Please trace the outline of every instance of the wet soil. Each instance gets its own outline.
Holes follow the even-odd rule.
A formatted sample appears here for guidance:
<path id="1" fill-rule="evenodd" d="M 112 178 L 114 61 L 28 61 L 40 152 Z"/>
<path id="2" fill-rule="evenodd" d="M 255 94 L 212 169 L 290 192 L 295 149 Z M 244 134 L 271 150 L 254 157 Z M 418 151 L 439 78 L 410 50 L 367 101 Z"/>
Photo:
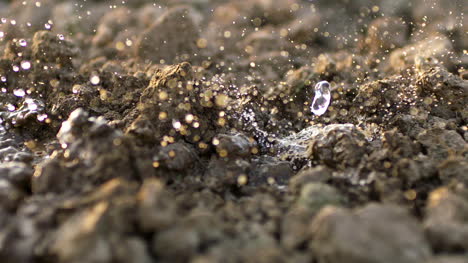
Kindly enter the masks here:
<path id="1" fill-rule="evenodd" d="M 214 0 L 108 1 L 14 0 L 0 2 L 0 260 L 7 263 L 51 262 L 84 263 L 129 262 L 290 262 L 307 263 L 468 262 L 468 37 L 467 4 L 462 0 L 371 1 L 323 0 L 260 0 L 244 1 Z M 331 101 L 327 111 L 318 117 L 311 112 L 316 83 L 327 80 L 331 86 Z"/>

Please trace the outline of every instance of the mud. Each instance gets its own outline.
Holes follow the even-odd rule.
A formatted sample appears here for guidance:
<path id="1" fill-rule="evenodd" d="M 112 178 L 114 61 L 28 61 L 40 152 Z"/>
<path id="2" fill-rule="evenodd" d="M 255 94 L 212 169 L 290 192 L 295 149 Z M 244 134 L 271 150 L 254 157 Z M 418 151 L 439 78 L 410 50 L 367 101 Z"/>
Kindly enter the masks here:
<path id="1" fill-rule="evenodd" d="M 357 262 L 468 262 L 468 70 L 467 4 L 460 0 L 378 1 L 224 0 L 104 1 L 0 1 L 0 262 L 15 263 L 43 262 L 92 263 L 121 262 L 316 262 L 320 263 Z M 331 104 L 322 116 L 310 112 L 317 82 L 328 81 L 331 86 Z"/>

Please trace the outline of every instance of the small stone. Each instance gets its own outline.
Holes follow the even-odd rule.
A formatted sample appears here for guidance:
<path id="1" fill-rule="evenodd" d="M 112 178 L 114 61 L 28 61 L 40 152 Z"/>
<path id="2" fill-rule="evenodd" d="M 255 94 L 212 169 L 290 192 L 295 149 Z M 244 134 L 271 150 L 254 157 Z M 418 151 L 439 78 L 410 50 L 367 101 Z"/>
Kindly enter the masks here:
<path id="1" fill-rule="evenodd" d="M 164 184 L 160 181 L 156 179 L 146 179 L 144 182 L 138 194 L 138 221 L 140 226 L 144 232 L 151 232 L 160 231 L 167 228 L 176 222 L 176 204 L 171 200 L 174 200 L 174 196 L 164 189 Z"/>
<path id="2" fill-rule="evenodd" d="M 306 185 L 310 183 L 324 183 L 332 177 L 332 170 L 326 166 L 320 165 L 312 168 L 307 168 L 303 169 L 289 181 L 289 188 L 291 192 L 297 193 Z"/>
<path id="3" fill-rule="evenodd" d="M 162 167 L 172 170 L 178 171 L 182 171 L 192 167 L 195 162 L 197 158 L 194 149 L 190 145 L 183 143 L 178 142 L 162 148 L 157 155 L 153 160 L 159 162 Z"/>
<path id="4" fill-rule="evenodd" d="M 424 226 L 429 240 L 433 248 L 439 251 L 447 251 L 445 252 L 457 251 L 461 249 L 468 250 L 468 245 L 466 241 L 468 238 L 468 201 L 467 199 L 453 193 L 446 188 L 439 188 L 430 193 L 426 210 L 427 216 L 424 222 Z"/>
<path id="5" fill-rule="evenodd" d="M 390 263 L 394 262 L 409 263 L 416 263 L 423 262 L 429 259 L 431 255 L 431 250 L 422 230 L 416 221 L 412 218 L 402 209 L 397 206 L 370 204 L 354 212 L 345 209 L 328 206 L 322 209 L 312 222 L 311 228 L 313 237 L 311 245 L 313 251 L 317 257 L 319 263 L 336 263 L 340 262 L 357 263 L 367 262 L 372 263 Z"/>
<path id="6" fill-rule="evenodd" d="M 173 262 L 185 262 L 192 257 L 196 253 L 198 246 L 200 242 L 200 238 L 194 229 L 186 227 L 177 227 L 168 229 L 156 234 L 153 239 L 152 247 L 152 251 L 159 257 L 163 259 L 169 260 Z"/>
<path id="7" fill-rule="evenodd" d="M 227 157 L 245 157 L 250 155 L 252 145 L 246 135 L 240 134 L 220 134 L 216 136 L 214 140 L 216 140 L 219 142 L 215 145 L 217 153 L 219 154 L 225 150 Z"/>
<path id="8" fill-rule="evenodd" d="M 439 128 L 433 128 L 431 129 L 425 130 L 417 136 L 417 140 L 427 149 L 429 156 L 430 156 L 438 160 L 442 160 L 446 159 L 449 155 L 449 153 L 453 153 L 462 152 L 468 145 L 465 141 L 462 136 L 455 131 L 451 130 L 447 130 Z"/>
<path id="9" fill-rule="evenodd" d="M 30 186 L 30 181 L 33 173 L 33 169 L 28 165 L 24 163 L 20 162 L 9 162 L 0 164 L 0 179 L 5 179 L 21 189 L 28 190 Z"/>
<path id="10" fill-rule="evenodd" d="M 328 185 L 320 183 L 310 183 L 303 186 L 301 190 L 300 195 L 296 203 L 299 206 L 303 207 L 316 213 L 323 207 L 327 205 L 333 205 L 337 206 L 341 204 L 344 200 L 338 191 L 334 188 Z"/>

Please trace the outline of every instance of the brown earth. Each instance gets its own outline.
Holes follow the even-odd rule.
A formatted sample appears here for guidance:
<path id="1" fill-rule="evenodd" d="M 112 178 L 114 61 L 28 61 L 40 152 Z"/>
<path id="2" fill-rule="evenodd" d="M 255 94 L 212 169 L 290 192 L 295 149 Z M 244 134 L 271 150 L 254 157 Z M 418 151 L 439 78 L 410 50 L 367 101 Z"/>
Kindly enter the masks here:
<path id="1" fill-rule="evenodd" d="M 386 1 L 382 0 L 280 0 L 209 0 L 113 1 L 13 0 L 0 2 L 0 250 L 0 263 L 50 262 L 83 263 L 132 262 L 246 262 L 351 263 L 424 262 L 451 263 L 468 262 L 468 37 L 467 6 L 463 0 Z M 315 84 L 324 79 L 332 84 L 332 101 L 326 114 L 315 117 L 310 110 Z"/>

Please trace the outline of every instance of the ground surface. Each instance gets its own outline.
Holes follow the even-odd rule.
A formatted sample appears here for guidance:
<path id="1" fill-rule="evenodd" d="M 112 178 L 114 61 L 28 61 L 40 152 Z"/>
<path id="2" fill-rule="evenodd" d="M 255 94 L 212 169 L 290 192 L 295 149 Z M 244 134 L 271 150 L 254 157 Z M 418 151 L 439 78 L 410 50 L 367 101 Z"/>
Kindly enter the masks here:
<path id="1" fill-rule="evenodd" d="M 311 1 L 289 0 L 107 1 L 13 0 L 0 3 L 0 262 L 43 262 L 97 263 L 116 262 L 327 262 L 404 262 L 468 262 L 468 68 L 467 4 L 462 0 L 370 1 L 323 0 Z M 315 84 L 325 79 L 332 84 L 332 101 L 325 115 L 315 117 L 310 110 Z"/>

